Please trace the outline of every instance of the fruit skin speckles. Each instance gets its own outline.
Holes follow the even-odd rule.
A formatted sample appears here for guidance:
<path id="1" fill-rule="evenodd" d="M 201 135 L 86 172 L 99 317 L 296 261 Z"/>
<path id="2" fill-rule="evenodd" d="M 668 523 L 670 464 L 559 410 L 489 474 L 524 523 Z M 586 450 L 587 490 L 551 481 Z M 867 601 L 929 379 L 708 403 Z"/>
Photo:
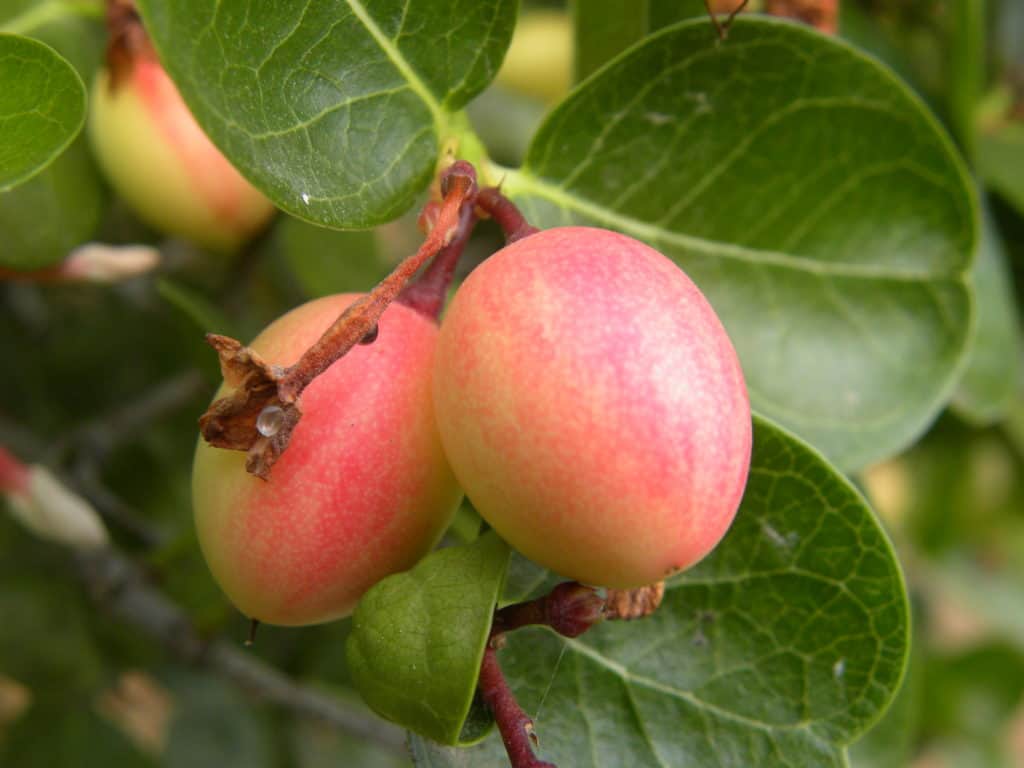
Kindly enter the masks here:
<path id="1" fill-rule="evenodd" d="M 198 126 L 174 85 L 157 60 L 150 55 L 139 55 L 114 83 L 109 68 L 99 71 L 91 91 L 89 135 L 97 160 L 114 189 L 146 223 L 167 234 L 182 237 L 216 252 L 232 252 L 266 226 L 275 207 L 228 162 Z"/>
<path id="2" fill-rule="evenodd" d="M 379 337 L 373 344 L 356 347 L 310 384 L 302 396 L 303 417 L 267 482 L 244 471 L 245 453 L 214 448 L 199 440 L 193 472 L 193 503 L 199 542 L 216 581 L 246 616 L 271 624 L 300 625 L 322 622 L 349 615 L 364 591 L 388 574 L 407 569 L 432 548 L 445 529 L 463 496 L 443 454 L 434 419 L 429 380 L 438 330 L 435 322 L 401 304 L 392 304 L 379 321 Z M 358 295 L 344 294 L 311 301 L 274 322 L 250 345 L 270 363 L 284 366 L 293 363 Z"/>
<path id="3" fill-rule="evenodd" d="M 508 246 L 478 267 L 458 291 L 444 319 L 435 360 L 434 399 L 442 441 L 458 479 L 479 512 L 515 549 L 560 575 L 589 584 L 619 588 L 639 587 L 696 563 L 714 547 L 727 530 L 739 505 L 749 468 L 752 429 L 748 396 L 735 350 L 710 305 L 686 275 L 663 255 L 636 240 L 602 229 L 571 227 L 543 231 Z"/>

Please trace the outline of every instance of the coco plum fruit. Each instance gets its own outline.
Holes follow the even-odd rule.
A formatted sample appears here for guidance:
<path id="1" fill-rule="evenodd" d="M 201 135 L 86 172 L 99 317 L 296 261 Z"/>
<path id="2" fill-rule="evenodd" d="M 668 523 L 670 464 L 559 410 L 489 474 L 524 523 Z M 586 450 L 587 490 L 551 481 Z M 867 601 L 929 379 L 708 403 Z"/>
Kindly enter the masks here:
<path id="1" fill-rule="evenodd" d="M 655 582 L 696 563 L 720 541 L 736 513 L 748 474 L 752 434 L 749 401 L 738 359 L 721 323 L 700 291 L 674 263 L 653 249 L 628 237 L 602 229 L 568 227 L 541 231 L 504 248 L 471 273 L 454 298 L 443 323 L 435 358 L 433 393 L 441 439 L 457 478 L 480 513 L 510 544 L 535 561 L 564 576 L 599 587 L 632 588 Z"/>
<path id="2" fill-rule="evenodd" d="M 202 131 L 163 68 L 153 55 L 138 55 L 127 71 L 113 78 L 110 69 L 101 69 L 92 89 L 89 132 L 96 157 L 110 183 L 143 220 L 160 231 L 182 237 L 215 251 L 230 252 L 259 231 L 275 211 L 271 203 L 238 173 Z"/>
<path id="3" fill-rule="evenodd" d="M 301 396 L 303 416 L 266 482 L 245 472 L 243 452 L 213 448 L 200 439 L 193 469 L 193 505 L 200 545 L 217 583 L 243 613 L 266 623 L 298 626 L 348 616 L 364 591 L 387 575 L 409 568 L 437 542 L 463 496 L 443 453 L 434 418 L 429 381 L 438 330 L 435 321 L 401 304 L 392 304 L 378 322 L 379 336 L 373 343 L 353 349 L 312 382 Z M 290 366 L 359 295 L 345 294 L 314 300 L 281 317 L 262 332 L 250 346 L 270 364 Z"/>

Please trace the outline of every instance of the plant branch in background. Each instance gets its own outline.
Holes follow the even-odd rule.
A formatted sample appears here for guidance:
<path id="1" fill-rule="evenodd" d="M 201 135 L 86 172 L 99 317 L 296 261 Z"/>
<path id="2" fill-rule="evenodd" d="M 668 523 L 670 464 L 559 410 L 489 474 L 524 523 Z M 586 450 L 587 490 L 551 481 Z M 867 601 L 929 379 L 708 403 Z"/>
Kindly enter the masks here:
<path id="1" fill-rule="evenodd" d="M 203 638 L 187 614 L 173 601 L 151 584 L 142 568 L 112 546 L 91 504 L 66 487 L 43 466 L 25 464 L 0 446 L 0 493 L 7 497 L 18 520 L 39 537 L 61 544 L 73 552 L 79 575 L 97 604 L 116 618 L 142 631 L 174 656 L 194 666 L 206 669 L 256 696 L 299 715 L 319 721 L 397 753 L 404 752 L 401 730 L 336 697 L 300 685 L 270 666 L 224 640 Z"/>
<path id="2" fill-rule="evenodd" d="M 143 632 L 176 657 L 192 665 L 209 671 L 262 699 L 303 717 L 319 721 L 346 733 L 369 741 L 394 753 L 404 754 L 404 737 L 401 730 L 336 697 L 301 685 L 244 651 L 225 641 L 204 639 L 183 610 L 149 583 L 140 567 L 113 549 L 104 548 L 76 553 L 76 561 L 82 578 L 97 604 L 117 618 Z"/>

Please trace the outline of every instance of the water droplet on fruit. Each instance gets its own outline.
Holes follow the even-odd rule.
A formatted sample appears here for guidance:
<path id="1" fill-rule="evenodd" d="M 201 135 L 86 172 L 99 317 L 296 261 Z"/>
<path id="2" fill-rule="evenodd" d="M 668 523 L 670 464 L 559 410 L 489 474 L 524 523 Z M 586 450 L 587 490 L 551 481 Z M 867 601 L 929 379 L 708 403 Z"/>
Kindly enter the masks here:
<path id="1" fill-rule="evenodd" d="M 259 433 L 265 437 L 272 437 L 278 433 L 282 426 L 284 421 L 284 410 L 280 407 L 275 405 L 271 405 L 264 408 L 257 417 L 256 423 L 256 427 Z"/>
<path id="2" fill-rule="evenodd" d="M 379 332 L 379 328 L 376 323 L 364 336 L 359 343 L 365 345 L 371 344 L 377 339 Z"/>

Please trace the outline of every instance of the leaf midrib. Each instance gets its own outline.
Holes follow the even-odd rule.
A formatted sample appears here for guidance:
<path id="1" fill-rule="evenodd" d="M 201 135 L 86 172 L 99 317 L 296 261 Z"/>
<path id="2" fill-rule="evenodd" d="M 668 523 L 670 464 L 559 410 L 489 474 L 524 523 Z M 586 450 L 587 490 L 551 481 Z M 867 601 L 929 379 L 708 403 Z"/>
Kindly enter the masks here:
<path id="1" fill-rule="evenodd" d="M 439 134 L 445 121 L 445 115 L 440 103 L 435 99 L 432 93 L 392 41 L 386 37 L 381 29 L 360 0 L 346 0 L 353 13 L 392 63 L 409 84 L 410 89 L 423 101 L 430 111 L 434 122 L 435 128 Z"/>
<path id="2" fill-rule="evenodd" d="M 879 265 L 821 261 L 810 257 L 763 249 L 758 249 L 700 237 L 670 230 L 612 210 L 586 199 L 523 169 L 514 170 L 495 166 L 491 172 L 497 178 L 504 177 L 503 188 L 513 197 L 519 194 L 533 194 L 546 199 L 567 210 L 579 213 L 611 228 L 631 234 L 642 240 L 661 243 L 683 249 L 759 266 L 765 266 L 805 272 L 828 278 L 848 278 L 921 283 L 943 280 L 962 283 L 967 268 L 959 272 L 936 272 Z"/>
<path id="3" fill-rule="evenodd" d="M 659 692 L 684 701 L 692 706 L 712 713 L 718 717 L 769 733 L 777 731 L 803 731 L 813 740 L 825 745 L 809 728 L 814 722 L 804 720 L 791 724 L 773 724 L 752 718 L 721 708 L 698 697 L 692 693 L 666 684 L 654 679 L 638 675 L 577 639 L 560 638 L 572 650 L 606 669 L 628 684 L 633 684 Z M 828 744 L 831 749 L 834 745 Z"/>

